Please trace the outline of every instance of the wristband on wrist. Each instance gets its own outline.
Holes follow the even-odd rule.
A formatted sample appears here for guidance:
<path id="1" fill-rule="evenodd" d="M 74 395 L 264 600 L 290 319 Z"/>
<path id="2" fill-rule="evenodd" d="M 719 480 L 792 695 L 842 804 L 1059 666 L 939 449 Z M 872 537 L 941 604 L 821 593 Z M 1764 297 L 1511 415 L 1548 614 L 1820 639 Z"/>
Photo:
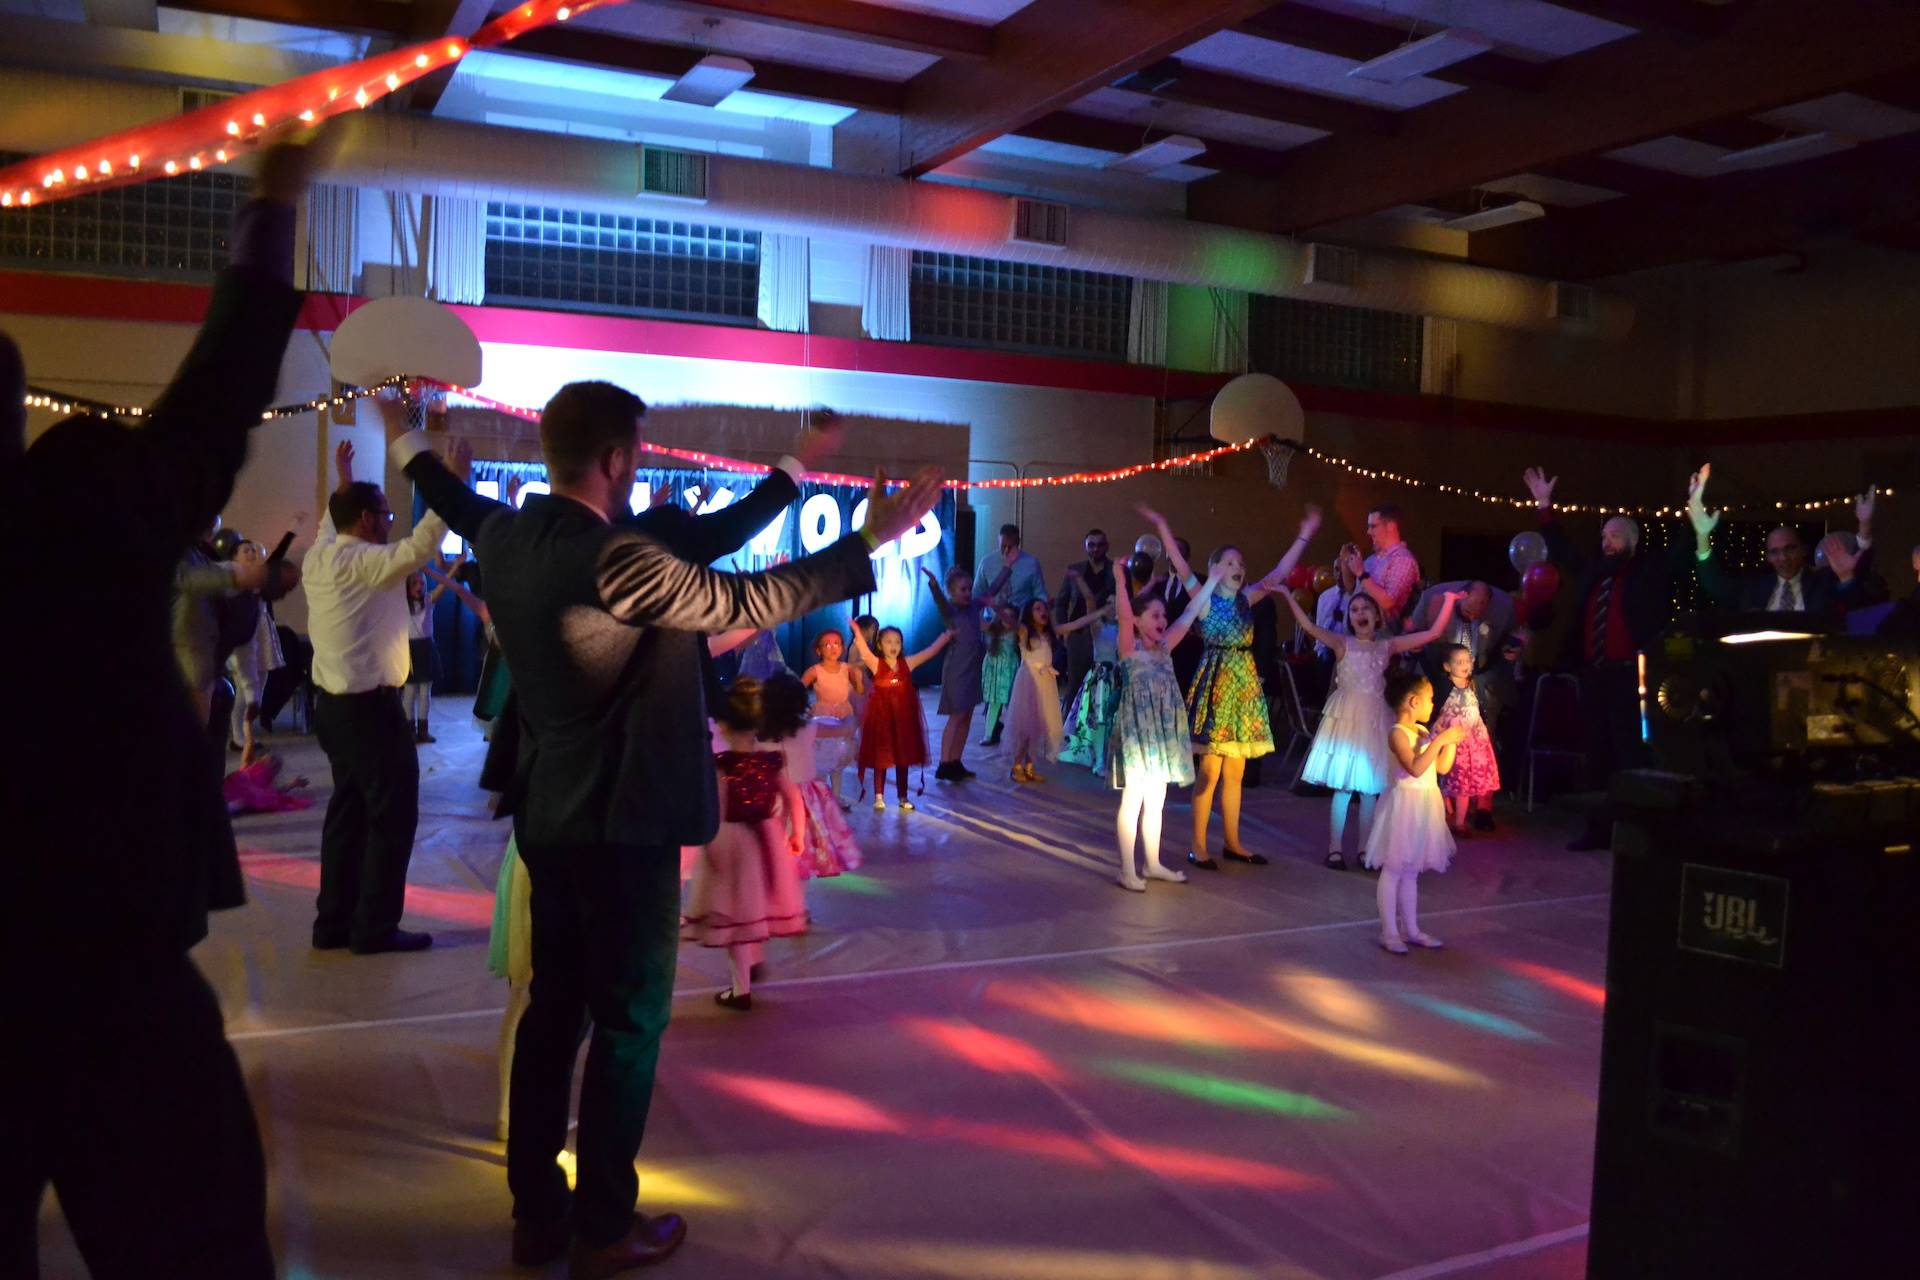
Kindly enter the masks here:
<path id="1" fill-rule="evenodd" d="M 869 552 L 876 551 L 881 544 L 876 534 L 868 527 L 862 526 L 859 533 Z"/>

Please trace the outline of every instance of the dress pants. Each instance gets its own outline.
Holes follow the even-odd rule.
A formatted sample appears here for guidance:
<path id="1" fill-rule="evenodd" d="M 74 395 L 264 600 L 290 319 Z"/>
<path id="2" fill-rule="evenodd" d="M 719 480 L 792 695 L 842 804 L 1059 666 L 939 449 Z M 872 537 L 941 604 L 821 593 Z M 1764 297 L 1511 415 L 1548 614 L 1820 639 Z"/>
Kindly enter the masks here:
<path id="1" fill-rule="evenodd" d="M 1081 685 L 1091 671 L 1093 664 L 1093 641 L 1090 628 L 1083 628 L 1067 635 L 1064 640 L 1066 655 L 1066 680 L 1061 684 L 1064 696 L 1063 708 L 1072 708 L 1076 699 Z"/>
<path id="2" fill-rule="evenodd" d="M 265 1166 L 255 1119 L 213 993 L 185 953 L 164 948 L 130 954 L 40 955 L 41 974 L 20 972 L 5 999 L 7 1047 L 0 1054 L 0 1277 L 9 1280 L 37 1277 L 37 1216 L 50 1181 L 93 1280 L 171 1277 L 271 1280 L 276 1275 L 266 1232 Z"/>
<path id="3" fill-rule="evenodd" d="M 1611 777 L 1619 770 L 1644 767 L 1650 757 L 1640 735 L 1637 671 L 1633 661 L 1592 663 L 1581 670 L 1581 713 L 1588 789 L 1601 792 L 1603 799 L 1598 808 L 1589 813 L 1587 836 L 1609 843 L 1613 819 L 1609 792 Z"/>
<path id="4" fill-rule="evenodd" d="M 417 824 L 419 768 L 413 728 L 403 710 L 398 688 L 381 688 L 362 694 L 336 695 L 322 692 L 317 695 L 314 720 L 319 742 L 331 765 L 334 788 L 324 819 L 321 848 L 321 874 L 313 936 L 315 946 L 375 943 L 398 926 L 403 910 L 405 882 Z"/>
<path id="5" fill-rule="evenodd" d="M 627 1234 L 638 1198 L 636 1159 L 644 1134 L 662 1036 L 669 1021 L 679 938 L 680 854 L 678 847 L 622 845 L 537 845 L 521 840 L 518 845 L 531 888 L 532 968 L 530 1003 L 518 1029 L 510 1083 L 508 1178 L 516 1220 L 552 1222 L 568 1215 L 569 1197 L 565 1176 L 555 1162 L 566 1140 L 571 1078 L 579 1041 L 590 1018 L 591 1036 L 581 1089 L 572 1215 L 574 1232 L 591 1246 L 602 1246 Z"/>

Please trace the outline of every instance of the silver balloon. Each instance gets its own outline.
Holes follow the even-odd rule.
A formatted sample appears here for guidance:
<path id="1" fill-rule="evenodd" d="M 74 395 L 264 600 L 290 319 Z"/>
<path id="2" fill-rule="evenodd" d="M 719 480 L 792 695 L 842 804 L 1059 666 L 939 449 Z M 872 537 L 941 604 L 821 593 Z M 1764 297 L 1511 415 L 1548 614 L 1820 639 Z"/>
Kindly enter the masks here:
<path id="1" fill-rule="evenodd" d="M 1145 554 L 1157 559 L 1165 555 L 1164 546 L 1160 538 L 1153 534 L 1144 534 L 1137 539 L 1134 548 L 1135 553 Z"/>
<path id="2" fill-rule="evenodd" d="M 1824 536 L 1815 545 L 1813 559 L 1816 568 L 1823 570 L 1829 568 Z M 1858 554 L 1859 546 L 1857 535 L 1849 531 L 1838 531 L 1838 536 L 1851 554 Z"/>
<path id="3" fill-rule="evenodd" d="M 1518 534 L 1511 540 L 1509 548 L 1509 559 L 1516 572 L 1524 577 L 1528 569 L 1547 558 L 1547 547 L 1543 534 L 1530 530 Z"/>

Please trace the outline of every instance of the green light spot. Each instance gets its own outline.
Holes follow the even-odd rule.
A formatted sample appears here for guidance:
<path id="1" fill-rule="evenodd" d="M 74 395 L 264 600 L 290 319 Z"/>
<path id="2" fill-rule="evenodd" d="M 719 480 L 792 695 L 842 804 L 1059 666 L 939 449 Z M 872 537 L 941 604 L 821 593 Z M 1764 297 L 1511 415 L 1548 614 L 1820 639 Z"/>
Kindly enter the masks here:
<path id="1" fill-rule="evenodd" d="M 814 879 L 809 888 L 810 892 L 817 890 L 840 890 L 854 895 L 881 898 L 893 897 L 892 891 L 884 885 L 865 876 L 841 875 Z"/>
<path id="2" fill-rule="evenodd" d="M 1100 1065 L 1100 1070 L 1111 1077 L 1155 1086 L 1170 1092 L 1231 1109 L 1259 1111 L 1312 1120 L 1348 1120 L 1355 1117 L 1352 1112 L 1308 1095 L 1291 1092 L 1254 1082 L 1201 1074 L 1145 1063 L 1111 1060 Z"/>

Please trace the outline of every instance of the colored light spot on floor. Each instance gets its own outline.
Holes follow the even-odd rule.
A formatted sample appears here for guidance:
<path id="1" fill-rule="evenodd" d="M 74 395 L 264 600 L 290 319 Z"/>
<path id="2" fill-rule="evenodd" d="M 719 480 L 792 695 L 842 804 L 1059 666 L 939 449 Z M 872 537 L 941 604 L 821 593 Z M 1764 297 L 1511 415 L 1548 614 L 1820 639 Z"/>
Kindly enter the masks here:
<path id="1" fill-rule="evenodd" d="M 1443 1018 L 1509 1039 L 1521 1041 L 1542 1041 L 1547 1038 L 1515 1020 L 1483 1010 L 1414 992 L 1399 992 L 1400 998 L 1410 1004 Z"/>
<path id="2" fill-rule="evenodd" d="M 1109 1060 L 1098 1065 L 1102 1073 L 1115 1078 L 1153 1086 L 1172 1093 L 1232 1109 L 1256 1111 L 1305 1119 L 1328 1120 L 1353 1119 L 1353 1112 L 1305 1094 L 1296 1093 L 1255 1082 L 1195 1073 L 1149 1063 Z"/>
<path id="3" fill-rule="evenodd" d="M 1070 1074 L 1037 1049 L 1021 1040 L 963 1023 L 916 1017 L 900 1019 L 905 1029 L 916 1037 L 980 1069 L 995 1073 L 1024 1075 L 1050 1081 L 1063 1080 Z"/>

